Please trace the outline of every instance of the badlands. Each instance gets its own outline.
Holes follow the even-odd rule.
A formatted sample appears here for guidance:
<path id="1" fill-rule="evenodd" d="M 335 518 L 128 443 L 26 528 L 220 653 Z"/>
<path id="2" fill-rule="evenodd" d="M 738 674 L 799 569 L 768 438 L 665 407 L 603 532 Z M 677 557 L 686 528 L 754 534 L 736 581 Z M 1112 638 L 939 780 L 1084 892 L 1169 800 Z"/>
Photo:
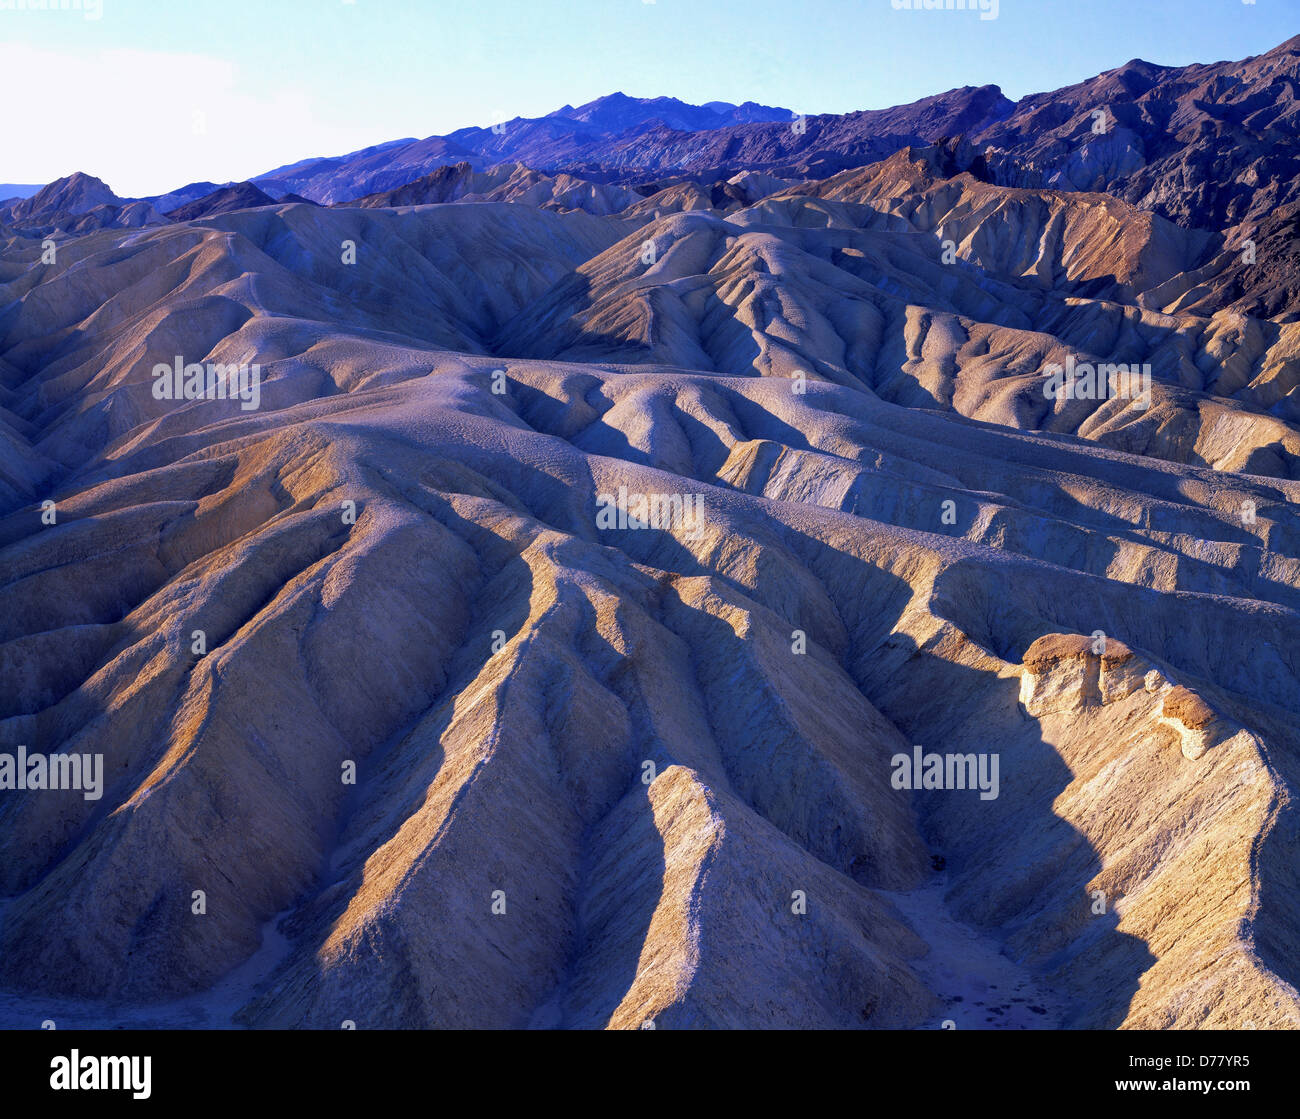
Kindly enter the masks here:
<path id="1" fill-rule="evenodd" d="M 461 137 L 379 149 L 250 184 L 129 201 L 82 174 L 0 207 L 0 752 L 103 756 L 103 794 L 7 786 L 0 797 L 0 1024 L 471 1028 L 1297 1028 L 1300 978 L 1300 301 L 1295 297 L 1299 38 L 1258 59 L 1171 71 L 1135 61 L 1088 86 L 1014 104 L 988 91 L 957 91 L 916 108 L 791 124 L 774 109 L 714 106 L 666 124 L 661 104 L 623 138 L 629 99 Z M 183 362 L 258 370 L 259 406 L 224 397 L 160 398 L 154 370 Z M 1146 369 L 1150 393 L 1045 394 L 1046 370 L 1072 363 Z M 949 775 L 996 757 L 996 796 Z M 1262 202 L 1213 154 L 1228 135 Z M 1092 132 L 1098 86 L 1118 125 Z"/>

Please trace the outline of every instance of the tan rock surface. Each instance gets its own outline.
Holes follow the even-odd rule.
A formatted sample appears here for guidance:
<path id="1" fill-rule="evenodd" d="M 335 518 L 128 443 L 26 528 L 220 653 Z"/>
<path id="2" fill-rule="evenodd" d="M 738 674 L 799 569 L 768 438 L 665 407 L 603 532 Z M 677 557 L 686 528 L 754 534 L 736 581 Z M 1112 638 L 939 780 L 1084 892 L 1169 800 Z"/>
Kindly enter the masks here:
<path id="1" fill-rule="evenodd" d="M 390 209 L 284 206 L 75 240 L 43 271 L 29 242 L 7 247 L 0 296 L 4 516 L 0 518 L 0 747 L 103 753 L 105 794 L 6 792 L 0 808 L 0 987 L 28 998 L 159 1000 L 210 991 L 280 935 L 287 943 L 231 1008 L 245 1024 L 292 1026 L 929 1027 L 954 1013 L 914 898 L 934 894 L 931 855 L 944 858 L 944 916 L 970 925 L 1060 1002 L 1062 1026 L 1300 1026 L 1296 965 L 1300 526 L 1289 387 L 1297 371 L 1293 327 L 1153 311 L 1124 300 L 1183 263 L 1184 246 L 1117 204 L 897 181 L 887 178 L 803 195 L 786 187 L 748 207 L 627 218 L 489 202 Z M 1104 346 L 1154 363 L 1160 388 L 1148 415 L 1109 405 L 1053 411 L 1033 395 L 1043 361 Z M 154 399 L 150 369 L 180 353 L 189 361 L 259 361 L 262 405 Z M 897 786 L 896 758 L 924 751 L 999 760 L 1000 791 Z M 700 498 L 698 526 L 604 527 L 597 512 L 618 492 Z M 962 242 L 986 274 L 938 265 L 931 225 L 971 206 Z M 1050 268 L 1022 253 L 1028 228 L 1054 236 Z M 1103 299 L 1076 289 L 1104 270 L 1118 279 Z"/>

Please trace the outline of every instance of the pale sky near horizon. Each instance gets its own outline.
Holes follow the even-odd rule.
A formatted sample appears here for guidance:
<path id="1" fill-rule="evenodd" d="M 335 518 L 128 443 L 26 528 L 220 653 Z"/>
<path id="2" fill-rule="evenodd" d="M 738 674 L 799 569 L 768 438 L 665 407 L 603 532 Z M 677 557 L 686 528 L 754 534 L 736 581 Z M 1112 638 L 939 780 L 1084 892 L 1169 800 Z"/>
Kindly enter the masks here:
<path id="1" fill-rule="evenodd" d="M 0 124 L 0 183 L 44 183 L 78 169 L 96 175 L 125 197 L 158 194 L 191 182 L 242 180 L 305 157 L 335 155 L 399 137 L 432 135 L 519 116 L 536 116 L 620 90 L 632 96 L 672 96 L 691 102 L 753 100 L 810 114 L 885 107 L 964 85 L 997 84 L 1010 98 L 1067 85 L 1138 57 L 1167 66 L 1259 55 L 1300 32 L 1300 0 L 997 0 L 997 19 L 981 20 L 976 12 L 895 10 L 890 0 L 456 0 L 186 0 L 0 0 L 0 70 L 12 95 Z"/>

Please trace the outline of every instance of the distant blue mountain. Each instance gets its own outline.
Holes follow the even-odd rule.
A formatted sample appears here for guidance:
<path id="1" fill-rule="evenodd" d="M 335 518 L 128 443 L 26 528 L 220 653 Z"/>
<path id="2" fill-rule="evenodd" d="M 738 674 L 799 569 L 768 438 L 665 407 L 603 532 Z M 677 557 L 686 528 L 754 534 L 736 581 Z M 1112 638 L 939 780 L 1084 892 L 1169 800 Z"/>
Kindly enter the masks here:
<path id="1" fill-rule="evenodd" d="M 665 130 L 685 134 L 757 123 L 789 122 L 793 116 L 790 110 L 747 102 L 739 106 L 722 100 L 695 106 L 672 97 L 634 98 L 619 91 L 579 106 L 565 106 L 541 118 L 521 118 L 461 129 L 447 135 L 391 141 L 341 156 L 304 160 L 272 170 L 251 180 L 260 188 L 276 198 L 290 191 L 325 204 L 347 201 L 372 193 L 395 189 L 449 164 L 467 162 L 476 168 L 517 161 L 542 171 L 598 160 L 602 151 L 647 133 Z"/>

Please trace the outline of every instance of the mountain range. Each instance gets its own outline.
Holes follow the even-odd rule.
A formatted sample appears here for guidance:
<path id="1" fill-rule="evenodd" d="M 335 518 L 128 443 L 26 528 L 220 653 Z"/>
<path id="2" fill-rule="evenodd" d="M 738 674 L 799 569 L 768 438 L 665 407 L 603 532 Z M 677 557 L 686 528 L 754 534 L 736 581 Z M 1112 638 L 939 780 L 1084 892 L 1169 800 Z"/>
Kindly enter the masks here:
<path id="1" fill-rule="evenodd" d="M 1300 36 L 1252 60 L 1172 68 L 1134 61 L 1076 86 L 1011 102 L 993 85 L 840 117 L 617 95 L 547 115 L 284 166 L 246 183 L 204 183 L 133 201 L 80 172 L 0 208 L 0 757 L 102 757 L 100 793 L 0 786 L 0 1024 L 330 1028 L 1300 1028 L 1300 274 L 1297 257 Z"/>

